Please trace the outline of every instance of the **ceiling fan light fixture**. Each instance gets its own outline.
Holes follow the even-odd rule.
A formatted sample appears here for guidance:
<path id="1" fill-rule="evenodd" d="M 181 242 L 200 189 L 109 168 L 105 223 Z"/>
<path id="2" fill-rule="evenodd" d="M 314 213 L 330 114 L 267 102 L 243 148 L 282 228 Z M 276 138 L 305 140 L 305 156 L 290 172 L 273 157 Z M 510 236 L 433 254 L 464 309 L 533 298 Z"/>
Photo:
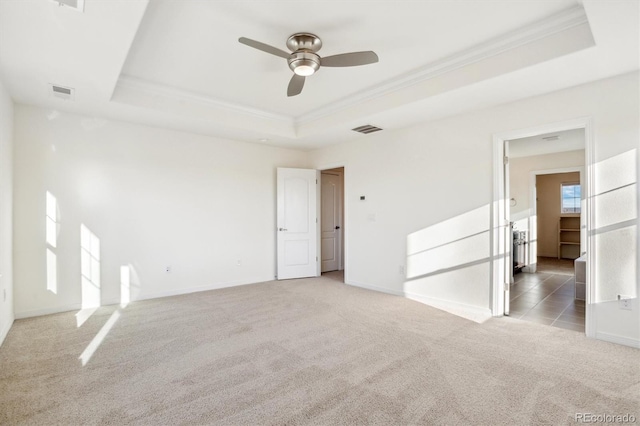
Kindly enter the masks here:
<path id="1" fill-rule="evenodd" d="M 291 70 L 297 75 L 306 77 L 312 75 L 318 70 L 320 66 L 320 62 L 319 58 L 316 54 L 309 52 L 300 52 L 292 54 L 292 56 L 288 62 Z"/>
<path id="2" fill-rule="evenodd" d="M 321 58 L 317 53 L 322 48 L 322 41 L 316 35 L 309 33 L 297 33 L 290 36 L 286 43 L 291 53 L 261 42 L 244 37 L 239 37 L 238 42 L 253 48 L 287 60 L 289 68 L 293 71 L 294 75 L 290 80 L 287 90 L 287 97 L 299 95 L 304 87 L 306 78 L 318 71 L 321 66 L 332 67 L 350 67 L 370 64 L 378 62 L 378 57 L 374 51 L 364 51 L 344 53 Z"/>
<path id="3" fill-rule="evenodd" d="M 294 73 L 301 76 L 309 76 L 315 73 L 315 69 L 310 65 L 300 64 L 294 69 Z"/>

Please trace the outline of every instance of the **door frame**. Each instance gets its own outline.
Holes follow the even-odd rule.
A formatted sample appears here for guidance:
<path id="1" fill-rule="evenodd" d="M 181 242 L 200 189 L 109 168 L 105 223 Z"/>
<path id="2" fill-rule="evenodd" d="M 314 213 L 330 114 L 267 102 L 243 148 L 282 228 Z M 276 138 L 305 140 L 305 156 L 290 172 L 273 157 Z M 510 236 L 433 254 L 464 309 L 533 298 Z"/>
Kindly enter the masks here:
<path id="1" fill-rule="evenodd" d="M 337 201 L 339 204 L 339 228 L 337 231 L 339 236 L 338 241 L 338 247 L 337 251 L 338 255 L 337 264 L 337 270 L 340 271 L 344 270 L 344 263 L 343 259 L 344 247 L 344 206 L 343 208 L 344 198 L 343 194 L 344 190 L 344 169 L 339 173 L 330 173 L 333 169 L 320 170 L 320 180 L 319 191 L 321 191 L 320 204 L 319 208 L 320 214 L 319 218 L 321 241 L 320 245 L 322 249 L 322 233 L 323 235 L 322 225 L 322 215 L 324 199 L 322 194 L 323 176 L 325 174 L 339 177 L 340 184 L 339 193 L 339 198 Z M 322 273 L 322 264 L 323 260 L 322 255 L 322 250 L 319 253 L 321 268 Z"/>
<path id="2" fill-rule="evenodd" d="M 504 149 L 505 141 L 534 136 L 542 134 L 583 128 L 585 132 L 585 190 L 585 213 L 586 237 L 585 246 L 587 251 L 585 333 L 589 337 L 595 337 L 595 319 L 592 307 L 595 299 L 595 286 L 593 281 L 595 276 L 595 253 L 592 247 L 593 230 L 595 229 L 594 186 L 595 179 L 593 167 L 595 154 L 595 144 L 592 117 L 580 117 L 575 119 L 560 122 L 545 124 L 523 129 L 507 131 L 493 134 L 493 185 L 490 222 L 491 226 L 490 242 L 491 250 L 490 292 L 492 316 L 504 316 L 504 295 L 508 277 L 506 277 L 506 263 L 510 261 L 511 249 L 508 238 L 509 220 L 506 215 L 509 210 L 508 202 L 505 192 L 505 153 Z"/>
<path id="3" fill-rule="evenodd" d="M 348 284 L 348 270 L 349 258 L 348 254 L 349 240 L 349 228 L 347 225 L 349 221 L 349 193 L 347 183 L 347 165 L 344 163 L 331 163 L 327 164 L 324 164 L 316 168 L 319 172 L 320 177 L 319 188 L 321 188 L 322 171 L 338 168 L 343 168 L 342 206 L 343 210 L 342 237 L 343 241 L 342 254 L 344 261 L 341 266 L 344 273 L 344 283 Z M 318 231 L 319 235 L 318 242 L 318 253 L 321 253 L 321 219 L 321 191 L 319 191 L 318 210 Z"/>

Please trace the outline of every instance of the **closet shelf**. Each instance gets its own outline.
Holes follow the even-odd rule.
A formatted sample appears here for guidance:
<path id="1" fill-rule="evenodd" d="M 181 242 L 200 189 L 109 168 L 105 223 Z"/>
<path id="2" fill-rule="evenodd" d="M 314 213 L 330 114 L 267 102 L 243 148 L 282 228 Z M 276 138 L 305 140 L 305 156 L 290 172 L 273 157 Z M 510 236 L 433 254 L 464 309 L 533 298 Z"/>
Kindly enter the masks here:
<path id="1" fill-rule="evenodd" d="M 561 216 L 558 221 L 558 259 L 563 258 L 570 258 L 574 259 L 580 256 L 580 252 L 579 245 L 581 245 L 580 224 L 580 216 Z M 577 251 L 575 248 L 569 249 L 569 247 L 574 247 L 578 246 Z M 562 250 L 564 246 L 566 250 Z"/>

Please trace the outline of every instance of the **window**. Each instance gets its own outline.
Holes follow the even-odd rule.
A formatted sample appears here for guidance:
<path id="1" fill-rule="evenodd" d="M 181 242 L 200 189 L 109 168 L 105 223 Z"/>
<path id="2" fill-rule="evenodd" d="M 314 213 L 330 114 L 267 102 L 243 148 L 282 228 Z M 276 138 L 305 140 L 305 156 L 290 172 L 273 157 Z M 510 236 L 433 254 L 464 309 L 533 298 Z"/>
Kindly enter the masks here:
<path id="1" fill-rule="evenodd" d="M 561 214 L 576 213 L 581 213 L 581 188 L 579 183 L 562 183 L 561 186 Z"/>

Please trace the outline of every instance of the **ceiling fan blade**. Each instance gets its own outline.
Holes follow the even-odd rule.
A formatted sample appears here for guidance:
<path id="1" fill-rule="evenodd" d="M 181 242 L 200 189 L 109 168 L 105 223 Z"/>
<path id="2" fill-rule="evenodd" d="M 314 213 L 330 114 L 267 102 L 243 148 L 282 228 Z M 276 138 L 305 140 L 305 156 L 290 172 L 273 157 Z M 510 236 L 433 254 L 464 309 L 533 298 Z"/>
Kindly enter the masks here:
<path id="1" fill-rule="evenodd" d="M 288 86 L 287 92 L 287 96 L 291 97 L 300 94 L 304 86 L 305 81 L 305 77 L 300 75 L 294 74 Z"/>
<path id="2" fill-rule="evenodd" d="M 372 51 L 364 51 L 360 52 L 356 52 L 334 55 L 321 58 L 321 66 L 330 67 L 344 67 L 365 65 L 378 62 L 378 57 L 376 53 Z"/>
<path id="3" fill-rule="evenodd" d="M 291 54 L 279 49 L 269 45 L 250 39 L 244 37 L 240 37 L 238 41 L 241 43 L 259 50 L 287 59 L 291 56 Z"/>

